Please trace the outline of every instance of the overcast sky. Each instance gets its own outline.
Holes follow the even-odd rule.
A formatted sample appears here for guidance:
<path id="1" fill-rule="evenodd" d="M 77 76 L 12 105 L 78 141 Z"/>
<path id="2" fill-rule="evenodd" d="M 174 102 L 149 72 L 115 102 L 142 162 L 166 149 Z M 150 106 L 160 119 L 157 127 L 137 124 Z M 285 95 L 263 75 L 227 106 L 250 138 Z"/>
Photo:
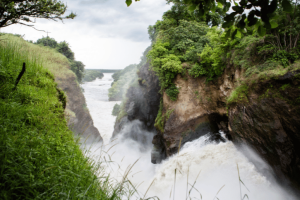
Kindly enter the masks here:
<path id="1" fill-rule="evenodd" d="M 65 20 L 64 23 L 38 19 L 34 26 L 38 29 L 48 31 L 50 37 L 54 38 L 58 41 L 67 41 L 70 45 L 75 54 L 75 59 L 81 61 L 85 64 L 87 69 L 121 69 L 131 64 L 139 62 L 143 52 L 150 44 L 150 42 L 147 31 L 147 27 L 154 24 L 158 20 L 162 18 L 163 13 L 169 9 L 171 5 L 167 5 L 165 0 L 142 0 L 138 2 L 133 2 L 131 6 L 127 7 L 124 0 L 61 0 L 68 4 L 68 14 L 72 11 L 76 13 L 77 17 L 73 20 Z M 13 25 L 1 29 L 1 32 L 15 33 L 25 35 L 25 39 L 34 41 L 47 35 L 45 32 L 40 32 L 26 26 Z"/>

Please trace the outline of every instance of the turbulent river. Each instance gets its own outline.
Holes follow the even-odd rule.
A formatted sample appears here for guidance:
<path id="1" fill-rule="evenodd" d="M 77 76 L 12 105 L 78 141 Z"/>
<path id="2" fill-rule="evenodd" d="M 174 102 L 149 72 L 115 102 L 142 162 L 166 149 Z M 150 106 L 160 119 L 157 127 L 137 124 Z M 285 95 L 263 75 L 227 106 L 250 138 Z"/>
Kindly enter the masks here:
<path id="1" fill-rule="evenodd" d="M 117 102 L 112 102 L 108 101 L 108 91 L 113 80 L 110 73 L 106 73 L 101 80 L 97 80 L 83 84 L 85 98 L 95 126 L 99 131 L 104 140 L 104 145 L 99 151 L 99 145 L 95 144 L 91 149 L 95 160 L 100 153 L 107 160 L 113 160 L 108 166 L 110 175 L 115 180 L 122 181 L 124 174 L 128 174 L 128 178 L 132 184 L 136 186 L 138 192 L 130 199 L 137 199 L 145 197 L 158 197 L 162 200 L 172 199 L 181 200 L 187 199 L 220 200 L 239 200 L 243 199 L 258 200 L 282 200 L 297 199 L 294 198 L 270 179 L 267 179 L 264 174 L 259 173 L 256 167 L 240 152 L 236 148 L 231 141 L 227 141 L 219 144 L 207 142 L 208 136 L 203 136 L 196 140 L 186 143 L 181 149 L 179 153 L 166 160 L 161 164 L 155 165 L 151 163 L 151 141 L 154 134 L 142 130 L 139 121 L 133 121 L 125 127 L 120 137 L 112 141 L 110 139 L 113 132 L 114 123 L 116 118 L 111 115 L 113 107 Z M 125 137 L 132 129 L 148 140 L 148 145 L 142 145 Z M 257 166 L 263 169 L 270 169 L 260 158 L 245 147 L 244 151 L 248 151 Z M 103 155 L 103 148 L 107 153 Z"/>

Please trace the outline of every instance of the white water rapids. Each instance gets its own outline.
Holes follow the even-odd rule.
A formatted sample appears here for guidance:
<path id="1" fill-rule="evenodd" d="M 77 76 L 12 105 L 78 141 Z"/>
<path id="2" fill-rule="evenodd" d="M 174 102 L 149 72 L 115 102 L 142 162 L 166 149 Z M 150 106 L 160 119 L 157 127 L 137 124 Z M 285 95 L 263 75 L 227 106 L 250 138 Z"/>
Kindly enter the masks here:
<path id="1" fill-rule="evenodd" d="M 143 198 L 147 190 L 146 198 L 156 196 L 163 200 L 171 199 L 184 200 L 188 196 L 193 199 L 214 200 L 241 200 L 241 196 L 251 200 L 286 200 L 295 199 L 275 183 L 271 183 L 263 174 L 260 174 L 253 164 L 229 141 L 220 144 L 206 142 L 207 136 L 200 137 L 199 139 L 189 142 L 184 145 L 179 153 L 166 160 L 161 164 L 155 165 L 151 163 L 151 145 L 147 146 L 142 146 L 138 143 L 132 140 L 121 137 L 111 143 L 109 141 L 113 131 L 115 117 L 111 115 L 113 107 L 117 102 L 108 102 L 108 90 L 113 80 L 107 72 L 101 80 L 97 80 L 83 84 L 85 98 L 95 126 L 99 131 L 104 140 L 105 148 L 109 149 L 111 158 L 114 162 L 111 167 L 110 176 L 120 181 L 127 168 L 136 162 L 128 176 L 129 180 L 136 186 L 140 196 L 136 195 L 131 199 L 136 199 Z M 123 130 L 123 134 L 134 128 L 142 134 L 148 136 L 151 141 L 152 134 L 141 129 L 140 121 L 133 121 Z M 267 165 L 256 155 L 252 153 L 262 168 Z M 176 181 L 174 181 L 175 177 L 175 168 L 176 170 Z M 195 189 L 191 189 L 193 184 Z"/>

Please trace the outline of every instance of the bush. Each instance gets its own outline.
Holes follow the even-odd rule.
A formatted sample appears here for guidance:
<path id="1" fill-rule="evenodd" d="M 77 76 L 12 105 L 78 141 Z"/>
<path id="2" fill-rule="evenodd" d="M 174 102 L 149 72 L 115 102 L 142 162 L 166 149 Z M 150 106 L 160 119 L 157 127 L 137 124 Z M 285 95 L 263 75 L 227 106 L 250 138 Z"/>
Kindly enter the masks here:
<path id="1" fill-rule="evenodd" d="M 172 85 L 167 89 L 166 88 L 166 93 L 172 101 L 176 101 L 179 93 L 179 90 L 178 89 L 174 84 Z"/>
<path id="2" fill-rule="evenodd" d="M 118 116 L 118 115 L 120 111 L 120 105 L 119 104 L 115 104 L 112 111 L 112 115 L 114 116 Z"/>

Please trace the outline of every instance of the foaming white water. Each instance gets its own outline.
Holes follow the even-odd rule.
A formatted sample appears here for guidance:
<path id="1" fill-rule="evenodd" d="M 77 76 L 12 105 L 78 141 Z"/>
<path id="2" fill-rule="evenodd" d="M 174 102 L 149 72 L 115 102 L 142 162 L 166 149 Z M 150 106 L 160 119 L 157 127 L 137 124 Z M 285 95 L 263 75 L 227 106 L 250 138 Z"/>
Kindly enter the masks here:
<path id="1" fill-rule="evenodd" d="M 270 199 L 274 200 L 293 199 L 293 198 L 289 196 L 275 184 L 271 184 L 267 179 L 256 170 L 254 165 L 248 161 L 246 157 L 236 149 L 232 142 L 228 141 L 225 143 L 212 143 L 206 144 L 207 135 L 186 144 L 180 152 L 180 153 L 163 162 L 156 170 L 156 173 L 154 179 L 155 181 L 150 194 L 155 194 L 161 197 L 161 199 L 169 199 L 171 189 L 174 189 L 174 182 L 175 170 L 177 168 L 175 190 L 175 199 L 186 199 L 187 194 L 186 191 L 190 191 L 192 185 L 195 183 L 194 188 L 190 196 L 201 199 L 213 199 L 217 195 L 218 198 L 224 200 L 240 199 L 240 185 L 241 183 L 242 196 L 247 195 L 249 199 L 262 200 Z M 239 182 L 238 170 L 240 175 L 242 182 Z M 165 189 L 169 190 L 168 194 L 166 193 Z M 189 183 L 189 186 L 187 190 L 187 183 Z M 189 175 L 189 181 L 186 180 Z"/>
<path id="2" fill-rule="evenodd" d="M 102 147 L 96 145 L 91 148 L 92 155 L 96 161 L 100 155 L 107 161 L 107 173 L 117 181 L 121 181 L 130 168 L 130 171 L 127 177 L 137 188 L 138 193 L 130 199 L 138 199 L 143 197 L 148 189 L 147 197 L 156 196 L 163 200 L 172 199 L 181 200 L 186 198 L 187 194 L 191 189 L 190 197 L 194 197 L 197 199 L 203 199 L 238 200 L 246 194 L 250 200 L 283 200 L 296 199 L 289 195 L 274 183 L 269 182 L 264 175 L 259 173 L 251 162 L 241 153 L 236 148 L 232 142 L 228 141 L 224 143 L 207 143 L 208 135 L 203 136 L 196 140 L 186 143 L 182 148 L 179 154 L 173 156 L 166 160 L 161 164 L 157 165 L 151 164 L 151 150 L 152 146 L 151 141 L 147 143 L 141 144 L 140 142 L 146 140 L 151 140 L 152 134 L 142 129 L 141 122 L 134 121 L 127 124 L 118 138 Z M 106 134 L 105 138 L 107 142 L 113 131 L 115 119 L 111 114 L 113 106 L 117 102 L 107 102 L 107 90 L 112 82 L 108 80 L 112 74 L 105 74 L 104 79 L 84 84 L 86 101 L 95 125 L 100 131 L 102 136 Z M 138 142 L 125 136 L 133 132 L 138 133 L 141 137 L 137 138 Z M 176 171 L 175 193 L 174 190 L 175 168 L 177 172 Z M 239 181 L 238 170 L 241 178 L 242 182 Z M 190 188 L 195 182 L 194 189 Z M 256 157 L 255 153 L 251 153 Z M 218 194 L 217 198 L 213 198 Z"/>
<path id="3" fill-rule="evenodd" d="M 111 115 L 113 108 L 116 103 L 120 104 L 120 101 L 108 101 L 108 90 L 111 86 L 113 80 L 112 75 L 114 73 L 104 73 L 104 77 L 101 79 L 96 79 L 95 81 L 89 82 L 82 84 L 84 91 L 84 95 L 86 99 L 87 106 L 93 119 L 94 125 L 99 131 L 101 135 L 105 142 L 109 141 L 112 135 L 114 128 L 114 124 L 116 117 Z"/>

